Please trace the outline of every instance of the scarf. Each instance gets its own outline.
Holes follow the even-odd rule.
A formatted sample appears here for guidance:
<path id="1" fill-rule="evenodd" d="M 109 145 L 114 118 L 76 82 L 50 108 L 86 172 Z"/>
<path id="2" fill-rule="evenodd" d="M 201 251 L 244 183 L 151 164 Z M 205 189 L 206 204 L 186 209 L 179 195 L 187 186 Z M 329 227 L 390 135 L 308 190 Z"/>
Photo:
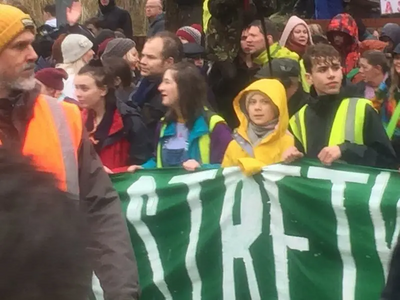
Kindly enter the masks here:
<path id="1" fill-rule="evenodd" d="M 274 131 L 277 124 L 278 124 L 279 118 L 277 118 L 268 122 L 267 125 L 261 126 L 255 124 L 250 121 L 249 122 L 247 133 L 249 139 L 253 147 L 258 145 L 261 141 Z"/>
<path id="2" fill-rule="evenodd" d="M 307 45 L 305 46 L 298 43 L 294 41 L 293 42 L 291 38 L 289 38 L 285 46 L 287 48 L 291 51 L 296 53 L 301 57 L 303 56 L 307 47 Z"/>
<path id="3" fill-rule="evenodd" d="M 161 77 L 150 79 L 146 77 L 143 77 L 141 81 L 139 83 L 136 90 L 133 92 L 132 97 L 132 101 L 141 107 L 145 103 L 151 100 L 155 95 L 159 94 L 158 87 L 163 79 Z"/>

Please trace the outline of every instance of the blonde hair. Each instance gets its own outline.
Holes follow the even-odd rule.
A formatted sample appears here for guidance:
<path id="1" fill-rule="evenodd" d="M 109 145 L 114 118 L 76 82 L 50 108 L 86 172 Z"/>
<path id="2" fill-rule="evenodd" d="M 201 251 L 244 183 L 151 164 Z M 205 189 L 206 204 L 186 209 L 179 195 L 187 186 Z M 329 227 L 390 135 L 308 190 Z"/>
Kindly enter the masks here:
<path id="1" fill-rule="evenodd" d="M 312 35 L 319 35 L 324 36 L 324 32 L 321 26 L 322 25 L 316 24 L 310 24 L 309 27 L 310 30 Z"/>
<path id="2" fill-rule="evenodd" d="M 70 75 L 77 75 L 80 70 L 80 69 L 86 65 L 86 62 L 82 59 L 84 58 L 81 58 L 73 63 L 61 64 L 56 65 L 56 68 L 60 68 L 64 70 Z"/>

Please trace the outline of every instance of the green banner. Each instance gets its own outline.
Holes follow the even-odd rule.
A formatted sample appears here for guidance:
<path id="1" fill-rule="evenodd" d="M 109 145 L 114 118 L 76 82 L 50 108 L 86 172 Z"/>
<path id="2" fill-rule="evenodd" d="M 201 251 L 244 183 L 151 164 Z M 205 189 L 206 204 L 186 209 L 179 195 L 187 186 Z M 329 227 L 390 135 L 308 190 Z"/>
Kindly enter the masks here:
<path id="1" fill-rule="evenodd" d="M 276 165 L 268 167 L 260 174 L 253 177 L 244 177 L 237 168 L 214 170 L 206 170 L 190 173 L 177 169 L 143 170 L 135 174 L 121 174 L 112 177 L 114 184 L 120 194 L 138 264 L 142 294 L 141 300 L 165 299 L 184 300 L 254 300 L 258 299 L 301 300 L 378 300 L 388 272 L 391 250 L 395 244 L 400 230 L 397 213 L 400 194 L 398 173 L 383 170 L 342 165 L 331 168 L 324 168 L 311 162 L 305 162 L 300 165 Z"/>

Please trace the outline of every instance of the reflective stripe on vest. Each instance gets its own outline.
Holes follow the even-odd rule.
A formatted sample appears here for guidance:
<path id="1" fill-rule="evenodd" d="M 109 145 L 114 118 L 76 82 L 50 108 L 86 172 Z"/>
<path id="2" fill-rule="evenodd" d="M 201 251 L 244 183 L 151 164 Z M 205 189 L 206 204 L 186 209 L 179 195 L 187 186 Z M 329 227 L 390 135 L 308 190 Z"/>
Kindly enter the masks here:
<path id="1" fill-rule="evenodd" d="M 213 131 L 215 127 L 218 123 L 223 122 L 225 123 L 224 119 L 218 115 L 215 114 L 210 117 L 209 122 L 209 134 L 206 134 L 200 137 L 198 142 L 199 144 L 200 157 L 201 161 L 200 164 L 210 164 L 210 150 L 211 142 L 210 135 Z M 163 168 L 161 151 L 162 147 L 161 142 L 159 142 L 157 148 L 157 168 Z M 167 124 L 164 123 L 161 128 L 160 135 L 161 138 L 164 135 Z"/>
<path id="2" fill-rule="evenodd" d="M 66 116 L 62 106 L 55 98 L 45 97 L 46 99 L 53 117 L 54 125 L 58 133 L 62 155 L 63 163 L 65 170 L 66 191 L 79 199 L 79 179 L 78 164 L 76 155 L 76 151 L 71 133 L 70 127 L 67 121 L 67 116 Z"/>
<path id="3" fill-rule="evenodd" d="M 363 134 L 363 130 L 365 118 L 365 111 L 366 105 L 372 105 L 370 100 L 359 98 L 349 98 L 342 101 L 336 113 L 329 138 L 328 146 L 332 146 L 341 144 L 347 141 L 358 144 L 364 144 Z M 290 126 L 294 135 L 303 146 L 305 153 L 307 153 L 307 134 L 305 122 L 305 113 L 308 105 L 305 105 L 290 121 Z"/>

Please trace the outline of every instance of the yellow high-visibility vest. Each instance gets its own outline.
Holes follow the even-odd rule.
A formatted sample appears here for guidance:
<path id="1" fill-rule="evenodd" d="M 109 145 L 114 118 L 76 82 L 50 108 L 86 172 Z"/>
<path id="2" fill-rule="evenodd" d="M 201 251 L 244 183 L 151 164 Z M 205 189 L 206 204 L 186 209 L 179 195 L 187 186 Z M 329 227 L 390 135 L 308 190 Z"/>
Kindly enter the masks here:
<path id="1" fill-rule="evenodd" d="M 372 105 L 371 101 L 363 98 L 349 98 L 343 100 L 339 106 L 335 116 L 330 135 L 328 145 L 326 146 L 332 146 L 339 145 L 347 141 L 353 143 L 362 145 L 364 144 L 363 131 L 365 119 L 365 110 L 367 105 L 373 106 Z M 306 105 L 300 109 L 300 111 L 293 116 L 290 121 L 290 127 L 293 134 L 302 145 L 306 154 L 308 150 L 307 139 L 307 131 L 305 123 L 305 115 L 308 105 Z"/>
<path id="2" fill-rule="evenodd" d="M 221 122 L 225 123 L 224 119 L 218 115 L 207 110 L 206 111 L 206 120 L 208 123 L 209 130 L 209 134 L 206 134 L 200 137 L 198 142 L 199 146 L 201 160 L 201 164 L 210 164 L 210 148 L 211 142 L 210 135 L 213 131 L 216 125 Z M 159 142 L 157 148 L 157 168 L 163 168 L 162 161 L 162 156 L 161 152 L 162 148 L 161 142 Z M 167 125 L 164 121 L 160 133 L 160 137 L 164 137 L 165 130 L 167 127 Z"/>

